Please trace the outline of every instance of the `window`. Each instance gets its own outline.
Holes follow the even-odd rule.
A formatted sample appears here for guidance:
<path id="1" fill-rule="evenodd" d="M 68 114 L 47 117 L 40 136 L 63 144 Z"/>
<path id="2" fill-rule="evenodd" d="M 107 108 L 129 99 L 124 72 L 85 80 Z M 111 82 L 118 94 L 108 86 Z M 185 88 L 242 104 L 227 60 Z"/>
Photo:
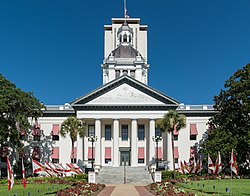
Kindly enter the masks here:
<path id="1" fill-rule="evenodd" d="M 127 42 L 127 36 L 128 35 L 124 34 L 124 40 L 122 41 Z"/>
<path id="2" fill-rule="evenodd" d="M 196 140 L 196 135 L 190 135 L 190 140 Z"/>
<path id="3" fill-rule="evenodd" d="M 128 125 L 122 125 L 121 136 L 122 134 L 122 140 L 128 140 Z"/>
<path id="4" fill-rule="evenodd" d="M 175 163 L 178 163 L 178 158 L 176 158 L 174 159 Z"/>
<path id="5" fill-rule="evenodd" d="M 144 140 L 145 138 L 145 129 L 144 125 L 138 125 L 138 140 Z"/>
<path id="6" fill-rule="evenodd" d="M 111 125 L 105 125 L 105 140 L 111 140 Z"/>
<path id="7" fill-rule="evenodd" d="M 59 159 L 52 159 L 52 163 L 59 163 Z"/>
<path id="8" fill-rule="evenodd" d="M 59 141 L 59 135 L 52 135 L 52 140 L 55 141 Z"/>
<path id="9" fill-rule="evenodd" d="M 190 124 L 190 140 L 196 140 L 198 133 L 197 127 L 196 124 Z"/>
<path id="10" fill-rule="evenodd" d="M 123 75 L 127 75 L 128 73 L 128 71 L 127 70 L 123 70 Z"/>
<path id="11" fill-rule="evenodd" d="M 178 135 L 174 135 L 174 140 L 177 141 L 178 139 Z"/>
<path id="12" fill-rule="evenodd" d="M 71 158 L 71 163 L 76 163 L 76 158 L 72 159 Z"/>
<path id="13" fill-rule="evenodd" d="M 51 132 L 52 136 L 52 140 L 55 141 L 59 141 L 59 124 L 53 124 Z"/>
<path id="14" fill-rule="evenodd" d="M 144 159 L 138 159 L 138 163 L 144 163 Z"/>
<path id="15" fill-rule="evenodd" d="M 120 70 L 116 70 L 115 73 L 116 78 L 118 78 L 120 75 Z"/>
<path id="16" fill-rule="evenodd" d="M 95 135 L 95 126 L 93 125 L 89 125 L 88 128 L 88 135 L 89 137 L 92 136 L 94 137 Z"/>
<path id="17" fill-rule="evenodd" d="M 105 157 L 105 162 L 107 165 L 110 161 L 111 163 L 111 159 L 106 159 Z"/>
<path id="18" fill-rule="evenodd" d="M 135 70 L 131 70 L 130 72 L 130 76 L 133 78 L 135 78 Z"/>
<path id="19" fill-rule="evenodd" d="M 105 162 L 107 165 L 110 161 L 111 163 L 111 147 L 107 147 L 106 149 L 105 147 Z"/>
<path id="20" fill-rule="evenodd" d="M 144 147 L 139 147 L 138 150 L 138 163 L 144 163 L 145 158 L 144 151 Z"/>
<path id="21" fill-rule="evenodd" d="M 158 128 L 156 128 L 155 131 L 155 137 L 160 136 L 158 137 L 162 137 L 162 133 L 160 129 Z"/>

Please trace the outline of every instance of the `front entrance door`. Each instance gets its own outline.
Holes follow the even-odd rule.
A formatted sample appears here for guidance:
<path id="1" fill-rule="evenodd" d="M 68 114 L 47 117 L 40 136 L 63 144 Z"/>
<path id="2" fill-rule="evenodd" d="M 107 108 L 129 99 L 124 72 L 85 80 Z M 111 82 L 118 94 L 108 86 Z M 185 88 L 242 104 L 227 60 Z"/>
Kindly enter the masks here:
<path id="1" fill-rule="evenodd" d="M 120 161 L 121 159 L 120 164 L 122 166 L 126 165 L 129 166 L 130 164 L 130 151 L 121 151 L 121 157 Z"/>

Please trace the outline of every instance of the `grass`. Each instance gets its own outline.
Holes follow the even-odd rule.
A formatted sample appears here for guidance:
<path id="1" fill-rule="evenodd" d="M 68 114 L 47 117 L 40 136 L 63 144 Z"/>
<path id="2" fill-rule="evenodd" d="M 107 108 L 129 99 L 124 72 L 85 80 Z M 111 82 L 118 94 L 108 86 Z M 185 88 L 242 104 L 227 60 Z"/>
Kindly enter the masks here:
<path id="1" fill-rule="evenodd" d="M 232 182 L 232 190 L 231 189 L 231 180 L 229 179 L 224 179 L 222 180 L 208 180 L 196 181 L 192 181 L 185 183 L 178 183 L 177 185 L 195 193 L 195 194 L 199 196 L 200 195 L 230 195 L 230 191 L 232 191 L 232 194 L 236 196 L 240 195 L 245 196 L 250 196 L 250 180 L 248 179 L 233 179 Z"/>
<path id="2" fill-rule="evenodd" d="M 12 195 L 21 196 L 30 196 L 49 195 L 55 195 L 58 190 L 63 189 L 67 187 L 69 187 L 69 185 L 61 184 L 27 184 L 27 187 L 24 189 L 22 185 L 14 185 L 12 189 L 9 194 L 8 188 L 7 185 L 1 185 L 0 188 L 0 195 L 3 196 L 10 196 L 8 195 L 14 196 Z"/>

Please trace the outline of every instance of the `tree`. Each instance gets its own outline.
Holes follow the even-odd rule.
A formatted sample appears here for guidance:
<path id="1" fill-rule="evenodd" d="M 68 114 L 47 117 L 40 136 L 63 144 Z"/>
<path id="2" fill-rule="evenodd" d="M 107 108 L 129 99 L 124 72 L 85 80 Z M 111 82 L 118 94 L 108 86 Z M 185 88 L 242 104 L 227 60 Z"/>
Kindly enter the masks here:
<path id="1" fill-rule="evenodd" d="M 219 111 L 210 119 L 209 124 L 211 129 L 205 134 L 200 142 L 200 152 L 204 154 L 210 153 L 215 159 L 218 150 L 221 152 L 223 164 L 224 166 L 228 166 L 231 151 L 233 148 L 237 156 L 237 161 L 239 165 L 240 172 L 245 174 L 245 173 L 250 166 L 250 121 L 250 64 L 247 65 L 237 71 L 226 81 L 224 85 L 224 89 L 220 91 L 219 95 L 214 97 L 214 107 L 216 111 Z"/>
<path id="2" fill-rule="evenodd" d="M 42 110 L 45 106 L 35 98 L 32 93 L 28 92 L 23 92 L 12 83 L 6 79 L 0 74 L 0 133 L 0 142 L 2 147 L 7 140 L 9 144 L 12 144 L 12 147 L 17 149 L 22 147 L 22 143 L 20 141 L 20 129 L 27 134 L 31 126 L 27 118 L 33 118 L 37 119 L 38 117 L 42 116 Z"/>
<path id="3" fill-rule="evenodd" d="M 77 136 L 83 137 L 85 134 L 85 125 L 83 121 L 79 120 L 75 117 L 69 117 L 61 124 L 60 133 L 63 137 L 66 137 L 66 134 L 68 134 L 70 135 L 72 147 L 71 156 L 73 158 L 72 163 L 74 162 L 74 144 L 77 140 Z"/>
<path id="4" fill-rule="evenodd" d="M 156 123 L 156 127 L 159 128 L 160 128 L 161 132 L 167 132 L 171 133 L 171 137 L 172 153 L 173 163 L 174 179 L 175 177 L 175 169 L 174 152 L 174 130 L 178 131 L 186 126 L 186 118 L 184 115 L 180 114 L 177 113 L 179 112 L 172 110 L 169 111 L 169 112 L 165 114 L 163 118 L 157 120 Z"/>

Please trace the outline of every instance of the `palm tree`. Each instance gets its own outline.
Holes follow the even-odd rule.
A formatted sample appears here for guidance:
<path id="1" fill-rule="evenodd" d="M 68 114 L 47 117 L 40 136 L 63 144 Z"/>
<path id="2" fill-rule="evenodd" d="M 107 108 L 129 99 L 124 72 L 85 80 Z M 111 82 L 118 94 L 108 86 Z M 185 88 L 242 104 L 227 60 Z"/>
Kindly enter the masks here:
<path id="1" fill-rule="evenodd" d="M 60 131 L 60 135 L 65 138 L 67 133 L 68 134 L 69 134 L 71 139 L 72 145 L 71 157 L 73 158 L 71 162 L 73 163 L 74 161 L 74 144 L 76 140 L 77 142 L 77 135 L 79 134 L 80 137 L 83 137 L 85 134 L 85 123 L 83 121 L 79 120 L 75 117 L 68 117 L 61 125 Z"/>
<path id="2" fill-rule="evenodd" d="M 169 112 L 165 114 L 163 118 L 157 120 L 156 123 L 156 127 L 159 128 L 160 128 L 161 132 L 165 132 L 166 131 L 170 133 L 171 133 L 172 151 L 173 164 L 174 178 L 175 180 L 175 169 L 174 152 L 174 130 L 178 131 L 186 126 L 186 118 L 184 115 L 180 114 L 178 114 L 178 112 L 174 110 L 170 110 Z"/>

